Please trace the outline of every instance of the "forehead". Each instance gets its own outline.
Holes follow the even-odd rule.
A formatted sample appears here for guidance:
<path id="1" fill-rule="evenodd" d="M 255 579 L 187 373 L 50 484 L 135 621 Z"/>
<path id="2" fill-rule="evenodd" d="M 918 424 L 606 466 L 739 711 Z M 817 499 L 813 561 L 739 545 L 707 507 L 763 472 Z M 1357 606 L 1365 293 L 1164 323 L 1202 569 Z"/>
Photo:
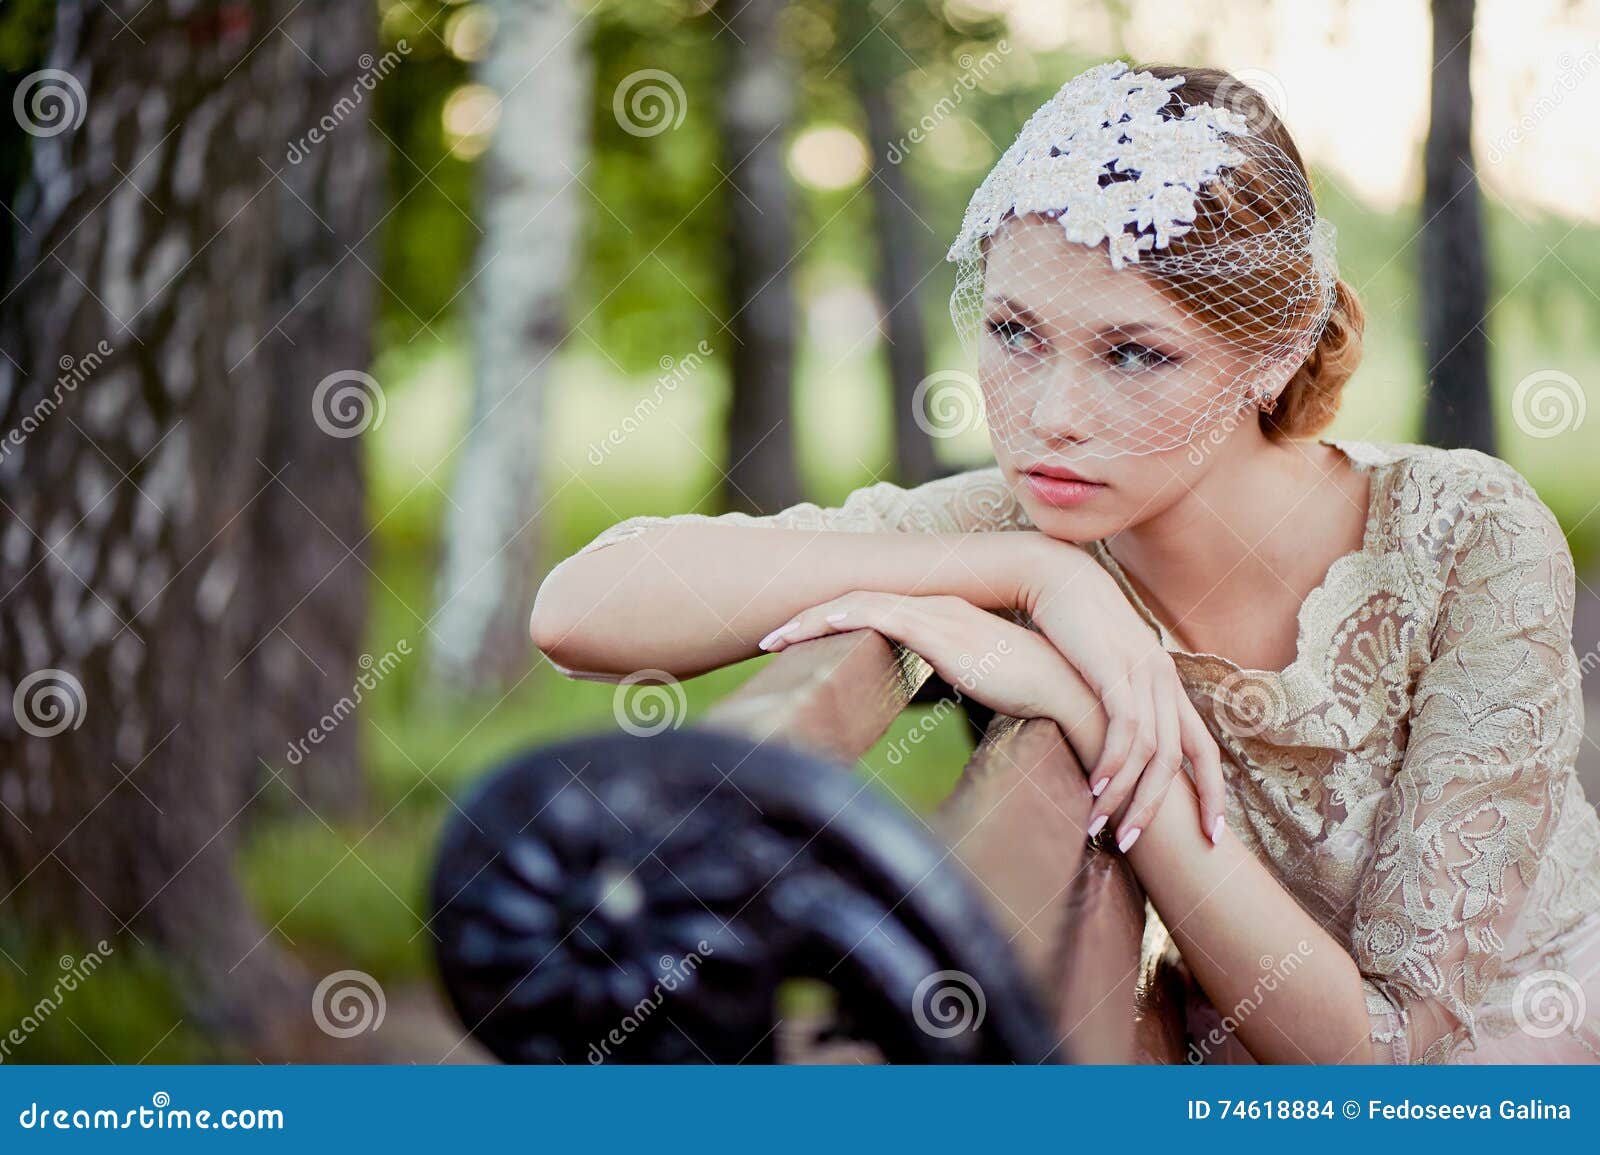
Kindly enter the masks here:
<path id="1" fill-rule="evenodd" d="M 1137 321 L 1194 333 L 1196 328 L 1184 312 L 1132 265 L 1114 270 L 1103 245 L 1089 246 L 1066 238 L 1058 222 L 1033 214 L 1008 220 L 994 235 L 987 248 L 984 270 L 985 299 L 1007 298 L 1037 315 L 1044 322 L 1061 327 Z"/>

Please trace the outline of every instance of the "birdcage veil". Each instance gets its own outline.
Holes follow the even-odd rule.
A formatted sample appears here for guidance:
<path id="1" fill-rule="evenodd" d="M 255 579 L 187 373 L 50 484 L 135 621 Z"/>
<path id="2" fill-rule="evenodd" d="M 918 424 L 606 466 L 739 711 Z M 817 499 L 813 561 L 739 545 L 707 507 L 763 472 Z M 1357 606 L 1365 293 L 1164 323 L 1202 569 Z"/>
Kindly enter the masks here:
<path id="1" fill-rule="evenodd" d="M 1182 99 L 1183 77 L 1162 78 L 1118 61 L 1094 67 L 1072 79 L 1032 116 L 972 197 L 948 257 L 957 273 L 950 311 L 963 344 L 976 360 L 984 411 L 995 446 L 1032 463 L 1168 451 L 1242 412 L 1266 408 L 1314 348 L 1336 300 L 1335 229 L 1317 211 L 1306 177 L 1296 160 L 1229 108 Z"/>

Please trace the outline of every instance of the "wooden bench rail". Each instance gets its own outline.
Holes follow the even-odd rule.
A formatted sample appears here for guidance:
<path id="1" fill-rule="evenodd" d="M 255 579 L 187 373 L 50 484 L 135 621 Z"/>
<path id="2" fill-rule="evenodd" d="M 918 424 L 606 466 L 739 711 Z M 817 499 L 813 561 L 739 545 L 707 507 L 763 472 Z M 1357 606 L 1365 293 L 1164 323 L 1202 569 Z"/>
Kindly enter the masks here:
<path id="1" fill-rule="evenodd" d="M 1064 1062 L 1179 1062 L 1182 1046 L 1167 976 L 1141 959 L 1147 920 L 1144 892 L 1122 856 L 1090 846 L 1085 833 L 1092 800 L 1076 758 L 1053 721 L 996 716 L 933 822 L 951 846 L 1055 1018 Z M 853 631 L 788 646 L 745 684 L 711 709 L 706 724 L 752 737 L 787 741 L 850 765 L 885 733 L 932 671 L 924 659 L 871 631 Z"/>
<path id="2" fill-rule="evenodd" d="M 710 708 L 701 724 L 709 728 L 741 733 L 757 741 L 782 740 L 845 765 L 852 765 L 884 734 L 933 671 L 924 659 L 872 631 L 854 631 L 818 638 L 785 648 L 745 683 Z"/>

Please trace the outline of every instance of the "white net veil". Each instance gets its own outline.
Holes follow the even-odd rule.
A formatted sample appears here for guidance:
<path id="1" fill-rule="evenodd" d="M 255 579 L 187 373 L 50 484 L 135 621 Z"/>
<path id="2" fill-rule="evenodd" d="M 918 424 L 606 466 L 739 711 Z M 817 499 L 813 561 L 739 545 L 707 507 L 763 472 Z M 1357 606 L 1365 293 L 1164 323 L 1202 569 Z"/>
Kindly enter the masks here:
<path id="1" fill-rule="evenodd" d="M 958 268 L 950 310 L 965 348 L 975 354 L 984 412 L 995 445 L 1026 466 L 1176 449 L 1211 427 L 1266 409 L 1315 347 L 1333 306 L 1337 279 L 1333 225 L 1319 216 L 1303 170 L 1292 156 L 1251 129 L 1262 119 L 1182 98 L 1183 76 L 1164 79 L 1117 61 L 1080 73 L 1034 114 L 976 192 L 948 257 Z"/>

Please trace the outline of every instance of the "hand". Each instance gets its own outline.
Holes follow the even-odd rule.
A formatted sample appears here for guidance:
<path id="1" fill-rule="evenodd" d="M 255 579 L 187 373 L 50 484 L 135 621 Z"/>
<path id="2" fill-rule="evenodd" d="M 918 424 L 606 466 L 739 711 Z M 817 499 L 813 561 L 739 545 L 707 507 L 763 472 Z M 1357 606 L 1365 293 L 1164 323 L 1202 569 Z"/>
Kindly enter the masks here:
<path id="1" fill-rule="evenodd" d="M 1154 818 L 1186 755 L 1199 799 L 1199 815 L 1203 833 L 1215 844 L 1224 818 L 1225 790 L 1218 748 L 1183 687 L 1172 660 L 1149 625 L 1137 613 L 1110 575 L 1083 551 L 1071 545 L 1058 552 L 1058 560 L 1041 568 L 1022 592 L 1023 611 L 1082 676 L 1103 703 L 1110 722 L 1104 749 L 1090 773 L 1091 790 L 1097 798 L 1091 814 L 1091 834 L 1121 809 L 1117 830 L 1118 848 L 1126 850 Z"/>
<path id="2" fill-rule="evenodd" d="M 922 656 L 944 680 L 961 693 L 1003 714 L 1018 717 L 1047 717 L 1056 721 L 1070 741 L 1075 730 L 1082 730 L 1089 717 L 1101 714 L 1098 702 L 1060 652 L 1044 636 L 952 595 L 919 596 L 856 590 L 808 609 L 762 639 L 761 647 L 775 652 L 793 643 L 833 633 L 871 628 Z"/>

